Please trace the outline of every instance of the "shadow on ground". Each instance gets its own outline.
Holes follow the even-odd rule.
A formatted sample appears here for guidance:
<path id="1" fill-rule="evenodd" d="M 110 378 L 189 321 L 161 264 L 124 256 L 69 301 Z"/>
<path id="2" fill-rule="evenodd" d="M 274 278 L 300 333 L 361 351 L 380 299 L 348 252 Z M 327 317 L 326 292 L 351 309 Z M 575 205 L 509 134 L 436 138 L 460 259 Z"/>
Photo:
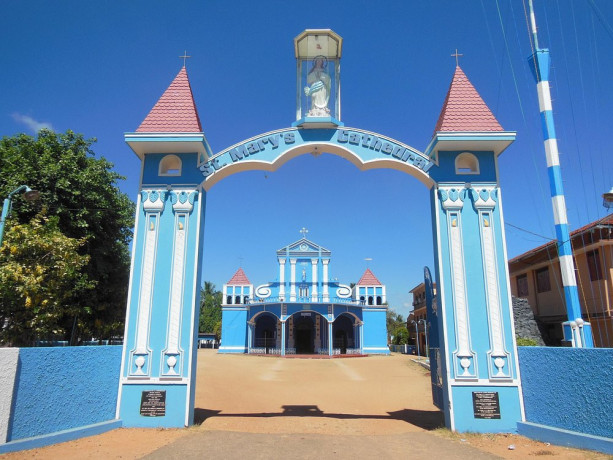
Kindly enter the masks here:
<path id="1" fill-rule="evenodd" d="M 389 412 L 385 415 L 356 414 L 328 413 L 324 412 L 315 405 L 284 405 L 281 412 L 245 413 L 224 413 L 218 410 L 195 408 L 194 423 L 198 425 L 203 423 L 206 419 L 214 417 L 234 417 L 265 418 L 291 416 L 294 417 L 317 417 L 341 419 L 367 419 L 390 420 L 400 420 L 426 430 L 433 430 L 444 425 L 444 421 L 443 414 L 439 411 L 428 411 L 409 409 L 404 409 L 399 411 Z"/>

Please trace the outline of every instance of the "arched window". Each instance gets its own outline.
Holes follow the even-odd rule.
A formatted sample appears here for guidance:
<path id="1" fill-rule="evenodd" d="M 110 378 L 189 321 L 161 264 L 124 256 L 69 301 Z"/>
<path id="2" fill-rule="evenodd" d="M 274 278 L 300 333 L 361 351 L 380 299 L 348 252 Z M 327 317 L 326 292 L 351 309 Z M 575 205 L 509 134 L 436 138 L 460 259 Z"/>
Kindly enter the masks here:
<path id="1" fill-rule="evenodd" d="M 241 298 L 238 294 L 236 297 L 235 295 L 235 304 L 240 304 L 241 302 Z"/>
<path id="2" fill-rule="evenodd" d="M 456 174 L 479 174 L 479 161 L 475 155 L 468 152 L 464 152 L 456 157 L 455 164 Z"/>
<path id="3" fill-rule="evenodd" d="M 364 296 L 360 296 L 360 304 L 363 305 L 365 304 L 365 298 Z"/>
<path id="4" fill-rule="evenodd" d="M 182 163 L 180 158 L 175 155 L 166 155 L 161 159 L 159 166 L 159 176 L 180 176 L 181 174 Z"/>
<path id="5" fill-rule="evenodd" d="M 243 302 L 244 304 L 248 304 L 249 296 L 244 296 L 243 298 Z"/>
<path id="6" fill-rule="evenodd" d="M 229 305 L 232 304 L 232 296 L 230 295 L 228 295 L 226 299 L 226 303 Z"/>
<path id="7" fill-rule="evenodd" d="M 377 296 L 376 299 L 376 305 L 382 305 L 382 298 L 381 296 Z"/>
<path id="8" fill-rule="evenodd" d="M 368 305 L 373 305 L 374 300 L 373 297 L 374 296 L 369 296 L 368 299 Z"/>

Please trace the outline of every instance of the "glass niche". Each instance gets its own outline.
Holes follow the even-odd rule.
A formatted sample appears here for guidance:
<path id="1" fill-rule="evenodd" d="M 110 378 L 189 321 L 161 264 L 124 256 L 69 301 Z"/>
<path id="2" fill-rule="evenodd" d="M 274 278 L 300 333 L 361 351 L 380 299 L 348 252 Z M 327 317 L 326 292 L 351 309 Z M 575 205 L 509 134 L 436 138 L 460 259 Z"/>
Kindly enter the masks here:
<path id="1" fill-rule="evenodd" d="M 315 123 L 317 127 L 326 125 L 335 126 L 340 125 L 340 61 L 342 49 L 342 38 L 330 29 L 307 29 L 294 39 L 297 64 L 297 108 L 295 125 L 300 126 Z"/>

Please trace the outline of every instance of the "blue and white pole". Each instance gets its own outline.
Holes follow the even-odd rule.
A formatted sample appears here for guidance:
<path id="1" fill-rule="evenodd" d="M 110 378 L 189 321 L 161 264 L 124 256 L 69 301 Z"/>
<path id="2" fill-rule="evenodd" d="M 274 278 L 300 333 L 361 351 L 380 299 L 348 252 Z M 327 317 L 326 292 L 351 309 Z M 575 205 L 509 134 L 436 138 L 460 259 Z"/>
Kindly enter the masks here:
<path id="1" fill-rule="evenodd" d="M 532 0 L 529 1 L 531 31 L 533 36 L 535 52 L 530 58 L 531 68 L 537 82 L 537 89 L 542 122 L 552 202 L 558 247 L 558 253 L 566 304 L 568 320 L 563 325 L 565 340 L 570 341 L 573 347 L 593 347 L 593 342 L 590 324 L 582 319 L 571 242 L 564 195 L 557 142 L 554 123 L 549 81 L 550 58 L 549 50 L 539 48 L 538 43 L 536 24 Z"/>

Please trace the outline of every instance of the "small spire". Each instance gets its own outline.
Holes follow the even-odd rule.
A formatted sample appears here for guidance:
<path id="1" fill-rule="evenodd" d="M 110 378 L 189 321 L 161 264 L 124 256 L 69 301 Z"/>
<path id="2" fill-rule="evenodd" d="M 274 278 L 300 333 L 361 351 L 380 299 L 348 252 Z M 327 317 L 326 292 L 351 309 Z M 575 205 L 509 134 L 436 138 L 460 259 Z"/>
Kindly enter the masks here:
<path id="1" fill-rule="evenodd" d="M 456 61 L 456 67 L 459 67 L 459 57 L 463 56 L 463 54 L 459 54 L 458 51 L 457 47 L 454 54 L 451 54 L 452 57 L 455 57 Z"/>
<path id="2" fill-rule="evenodd" d="M 192 57 L 186 54 L 186 49 L 184 52 L 184 55 L 180 56 L 179 57 L 183 59 L 183 67 L 186 67 L 186 60 L 187 58 L 191 58 Z"/>
<path id="3" fill-rule="evenodd" d="M 306 234 L 310 231 L 304 227 L 300 230 L 300 232 L 303 236 L 303 238 L 306 238 Z"/>

